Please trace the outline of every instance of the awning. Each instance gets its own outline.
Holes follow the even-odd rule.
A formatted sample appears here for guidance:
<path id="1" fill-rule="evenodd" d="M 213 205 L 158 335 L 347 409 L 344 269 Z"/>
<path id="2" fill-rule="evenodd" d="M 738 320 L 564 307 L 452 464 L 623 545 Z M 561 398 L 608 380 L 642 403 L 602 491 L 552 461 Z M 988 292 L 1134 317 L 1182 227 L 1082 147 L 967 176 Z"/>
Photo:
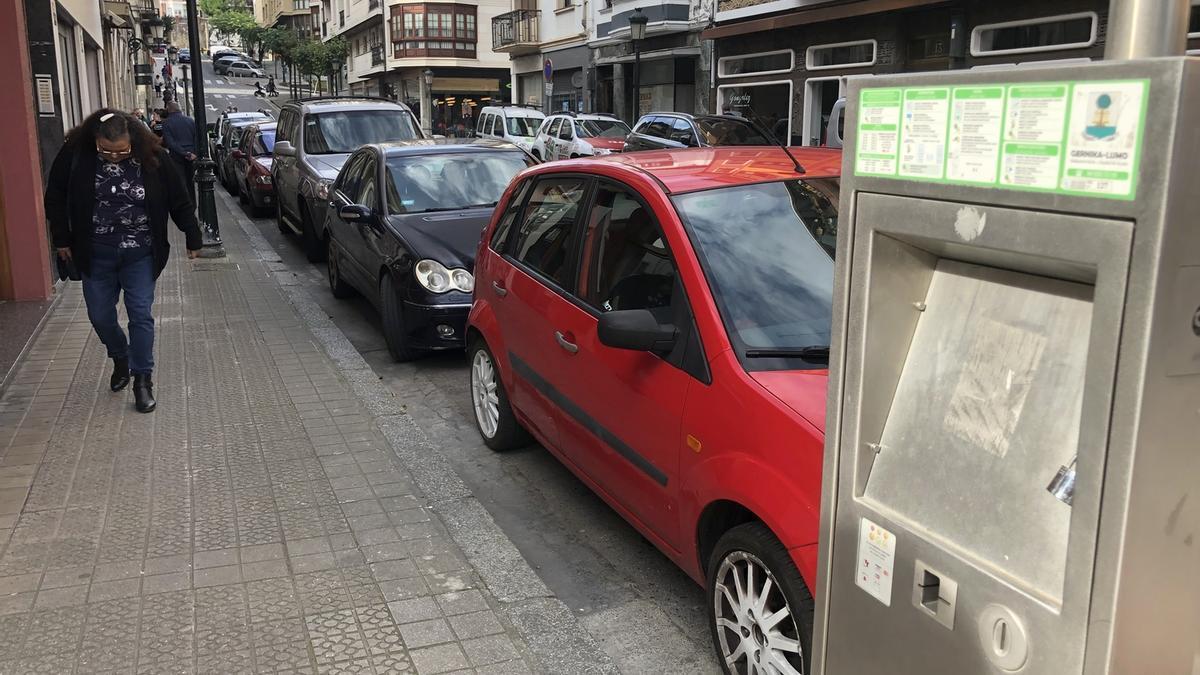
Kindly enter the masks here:
<path id="1" fill-rule="evenodd" d="M 717 39 L 784 28 L 856 17 L 868 14 L 907 9 L 929 5 L 943 4 L 946 0 L 856 0 L 843 4 L 799 10 L 764 18 L 720 25 L 704 30 L 701 34 L 702 39 Z"/>

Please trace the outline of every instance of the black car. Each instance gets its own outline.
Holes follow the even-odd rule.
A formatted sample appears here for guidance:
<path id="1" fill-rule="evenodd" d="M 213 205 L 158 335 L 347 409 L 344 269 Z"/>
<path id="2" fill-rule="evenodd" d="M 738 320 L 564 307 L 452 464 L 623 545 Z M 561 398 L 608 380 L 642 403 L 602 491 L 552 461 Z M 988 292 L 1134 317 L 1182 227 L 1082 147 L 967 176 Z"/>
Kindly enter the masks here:
<path id="1" fill-rule="evenodd" d="M 488 139 L 438 139 L 366 145 L 350 156 L 330 188 L 326 211 L 328 278 L 334 297 L 346 298 L 356 289 L 379 308 L 388 349 L 396 360 L 410 360 L 425 351 L 464 347 L 464 326 L 472 302 L 474 258 L 481 234 L 496 204 L 513 177 L 533 162 L 515 145 Z"/>
<path id="2" fill-rule="evenodd" d="M 626 139 L 623 152 L 646 150 L 741 145 L 751 146 L 774 145 L 775 141 L 757 125 L 747 119 L 733 115 L 694 115 L 683 113 L 656 113 L 642 116 Z"/>

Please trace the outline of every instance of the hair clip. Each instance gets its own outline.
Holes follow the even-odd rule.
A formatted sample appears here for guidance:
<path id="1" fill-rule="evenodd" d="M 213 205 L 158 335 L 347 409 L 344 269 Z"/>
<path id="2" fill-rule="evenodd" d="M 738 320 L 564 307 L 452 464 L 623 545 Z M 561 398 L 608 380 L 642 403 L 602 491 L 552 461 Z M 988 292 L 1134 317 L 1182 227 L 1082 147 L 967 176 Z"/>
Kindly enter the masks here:
<path id="1" fill-rule="evenodd" d="M 101 122 L 106 122 L 110 119 L 115 116 L 115 113 L 110 112 L 103 115 L 99 118 Z"/>

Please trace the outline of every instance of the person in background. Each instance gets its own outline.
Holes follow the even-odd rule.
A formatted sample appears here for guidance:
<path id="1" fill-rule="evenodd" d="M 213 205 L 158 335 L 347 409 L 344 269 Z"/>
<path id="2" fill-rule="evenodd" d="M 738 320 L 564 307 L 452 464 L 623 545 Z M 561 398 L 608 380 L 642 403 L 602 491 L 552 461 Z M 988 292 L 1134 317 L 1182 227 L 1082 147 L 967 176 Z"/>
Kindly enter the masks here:
<path id="1" fill-rule="evenodd" d="M 156 137 L 132 116 L 107 108 L 96 111 L 70 132 L 54 160 L 47 179 L 44 205 L 58 257 L 73 261 L 82 276 L 83 293 L 89 319 L 113 363 L 109 386 L 114 393 L 128 386 L 132 374 L 136 410 L 147 414 L 156 408 L 152 382 L 154 326 L 152 310 L 156 280 L 166 264 L 169 253 L 166 225 L 168 214 L 185 236 L 189 259 L 196 257 L 203 244 L 192 201 L 180 175 Z M 118 322 L 117 302 L 123 292 L 128 319 L 128 338 Z"/>
<path id="2" fill-rule="evenodd" d="M 148 126 L 148 124 L 144 113 L 141 108 L 134 108 L 131 113 L 133 117 L 144 124 Z"/>
<path id="3" fill-rule="evenodd" d="M 173 101 L 167 103 L 165 108 L 167 115 L 163 125 L 163 142 L 180 173 L 185 179 L 190 196 L 195 202 L 194 164 L 197 139 L 196 134 L 196 126 L 193 119 L 182 114 L 179 104 Z"/>
<path id="4" fill-rule="evenodd" d="M 162 92 L 163 84 L 163 80 L 161 74 L 156 74 L 154 81 L 154 88 L 156 97 L 161 96 Z"/>
<path id="5" fill-rule="evenodd" d="M 162 108 L 153 110 L 150 125 L 151 130 L 161 139 L 163 132 L 163 123 L 166 117 L 166 112 Z"/>

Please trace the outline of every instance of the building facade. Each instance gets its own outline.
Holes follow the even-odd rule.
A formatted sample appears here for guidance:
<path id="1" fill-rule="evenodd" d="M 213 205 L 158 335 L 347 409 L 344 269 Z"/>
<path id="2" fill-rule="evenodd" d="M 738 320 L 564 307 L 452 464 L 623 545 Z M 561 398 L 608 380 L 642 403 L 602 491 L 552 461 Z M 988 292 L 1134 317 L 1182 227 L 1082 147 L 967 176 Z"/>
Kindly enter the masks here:
<path id="1" fill-rule="evenodd" d="M 350 93 L 389 97 L 406 102 L 435 133 L 450 135 L 466 134 L 472 132 L 477 109 L 507 95 L 510 81 L 507 57 L 494 52 L 489 31 L 479 29 L 507 8 L 507 0 L 478 0 L 474 2 L 400 2 L 384 0 L 320 0 L 321 33 L 325 40 L 341 35 L 349 44 L 350 53 L 345 66 L 344 79 Z M 424 80 L 426 71 L 433 75 L 426 97 Z"/>
<path id="2" fill-rule="evenodd" d="M 702 35 L 714 45 L 714 109 L 754 116 L 795 145 L 817 145 L 826 141 L 831 109 L 845 91 L 847 78 L 892 73 L 974 68 L 1009 68 L 1019 64 L 1084 62 L 1102 58 L 1107 30 L 1108 0 L 1010 0 L 998 2 L 987 0 L 865 0 L 849 3 L 832 0 L 716 0 L 714 24 Z M 1200 30 L 1193 17 L 1193 30 Z"/>
<path id="3" fill-rule="evenodd" d="M 491 21 L 493 49 L 510 58 L 512 86 L 509 98 L 511 102 L 538 107 L 547 112 L 566 110 L 586 110 L 591 108 L 591 95 L 594 89 L 588 86 L 590 55 L 588 44 L 592 23 L 591 0 L 511 0 L 511 5 Z"/>

